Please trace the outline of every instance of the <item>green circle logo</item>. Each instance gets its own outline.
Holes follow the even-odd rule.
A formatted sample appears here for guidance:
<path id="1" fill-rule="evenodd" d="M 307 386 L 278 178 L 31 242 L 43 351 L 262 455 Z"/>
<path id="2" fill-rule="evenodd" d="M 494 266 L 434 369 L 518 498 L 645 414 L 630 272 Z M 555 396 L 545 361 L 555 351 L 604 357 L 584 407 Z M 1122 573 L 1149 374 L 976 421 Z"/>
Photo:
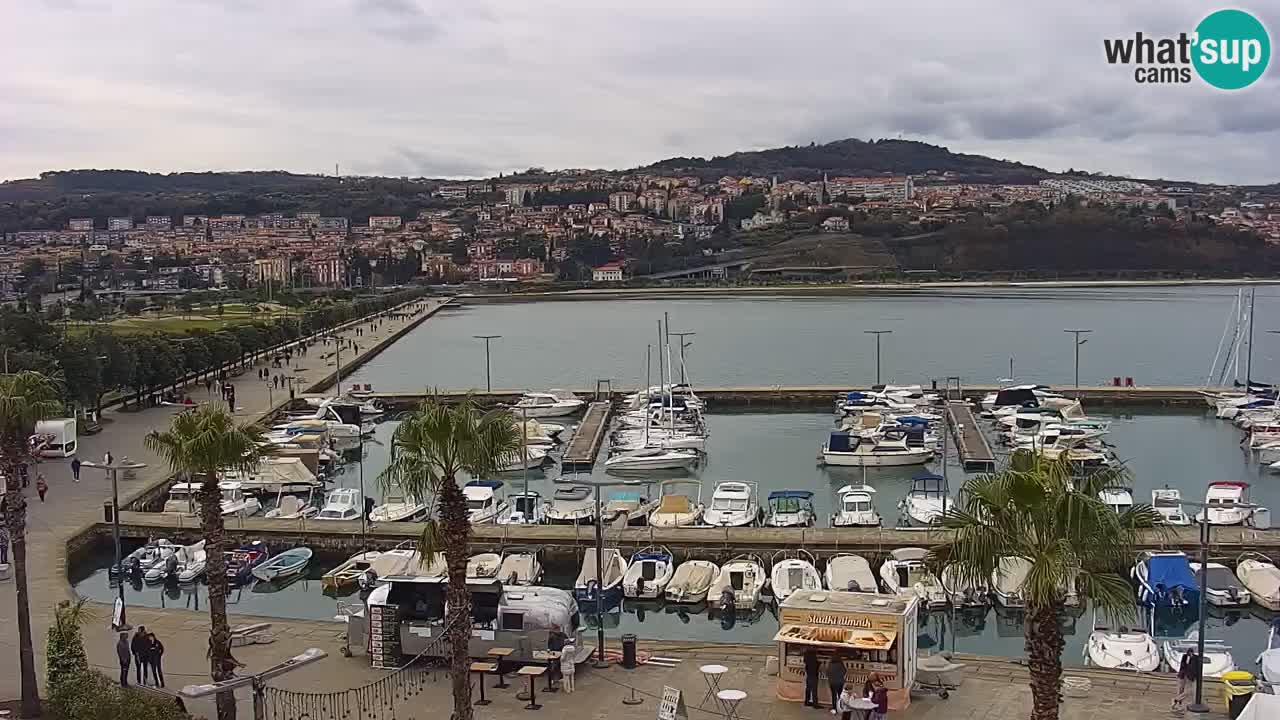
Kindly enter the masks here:
<path id="1" fill-rule="evenodd" d="M 1270 54 L 1270 41 L 1266 30 L 1260 21 L 1250 14 L 1241 10 L 1228 9 L 1217 11 L 1204 18 L 1196 28 L 1196 37 L 1192 60 L 1197 72 L 1204 81 L 1218 89 L 1235 90 L 1249 86 L 1261 76 L 1268 65 Z"/>

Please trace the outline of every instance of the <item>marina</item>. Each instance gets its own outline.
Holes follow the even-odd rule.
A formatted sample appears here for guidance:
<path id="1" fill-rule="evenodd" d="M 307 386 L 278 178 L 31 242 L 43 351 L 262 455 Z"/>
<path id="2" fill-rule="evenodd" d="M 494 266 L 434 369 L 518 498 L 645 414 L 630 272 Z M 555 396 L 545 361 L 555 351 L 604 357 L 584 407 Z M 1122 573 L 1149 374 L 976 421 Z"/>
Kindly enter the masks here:
<path id="1" fill-rule="evenodd" d="M 947 401 L 945 410 L 949 418 L 949 426 L 955 438 L 960 464 L 965 472 L 994 472 L 996 468 L 995 456 L 991 449 L 986 436 L 982 433 L 974 416 L 970 405 L 962 401 Z"/>
<path id="2" fill-rule="evenodd" d="M 608 427 L 613 405 L 611 401 L 595 401 L 589 405 L 573 436 L 567 444 L 561 463 L 563 470 L 567 472 L 590 471 L 599 453 Z"/>

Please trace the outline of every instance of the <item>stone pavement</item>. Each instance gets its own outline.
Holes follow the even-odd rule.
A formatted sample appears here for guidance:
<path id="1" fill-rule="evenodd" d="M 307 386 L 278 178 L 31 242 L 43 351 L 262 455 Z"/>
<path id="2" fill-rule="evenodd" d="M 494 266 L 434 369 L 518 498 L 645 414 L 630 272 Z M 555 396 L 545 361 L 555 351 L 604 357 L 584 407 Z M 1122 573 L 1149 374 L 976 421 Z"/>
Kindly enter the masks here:
<path id="1" fill-rule="evenodd" d="M 43 654 L 48 623 L 57 602 L 73 597 L 64 566 L 65 541 L 85 526 L 103 518 L 103 501 L 110 499 L 111 487 L 103 472 L 83 469 L 80 483 L 73 483 L 68 460 L 44 460 L 34 470 L 45 475 L 49 488 L 46 502 L 41 503 L 35 493 L 34 478 L 28 491 L 27 547 L 33 630 L 41 683 L 44 679 Z M 167 427 L 173 414 L 182 408 L 161 407 L 127 412 L 117 410 L 104 412 L 104 429 L 99 435 L 79 437 L 81 460 L 100 460 L 108 450 L 115 456 L 149 464 L 133 481 L 120 480 L 121 503 L 168 476 L 168 468 L 142 446 L 145 433 Z M 18 697 L 16 600 L 11 581 L 0 583 L 0 668 L 0 699 Z M 272 383 L 257 378 L 256 370 L 269 364 L 264 361 L 230 381 L 236 388 L 236 416 L 246 421 L 258 419 L 288 399 L 287 390 L 269 389 Z M 383 319 L 381 328 L 374 332 L 368 322 L 347 325 L 336 335 L 354 340 L 366 357 L 379 342 L 439 309 L 448 300 L 430 299 L 414 303 L 406 319 Z M 290 370 L 272 368 L 272 374 L 284 372 L 296 376 L 295 385 L 300 391 L 332 374 L 335 369 L 332 344 L 312 344 L 306 357 L 295 356 Z M 166 642 L 166 660 L 193 673 L 208 669 L 204 658 L 207 641 L 194 631 L 191 638 Z M 114 662 L 110 651 L 108 626 L 110 607 L 95 606 L 101 619 L 85 629 L 91 661 L 106 664 Z M 193 385 L 189 392 L 195 401 L 223 402 L 216 387 L 208 394 L 202 385 Z M 342 356 L 344 369 L 357 358 L 348 349 Z M 182 622 L 190 626 L 199 622 L 200 614 L 187 614 Z M 140 613 L 130 608 L 129 619 L 135 625 L 141 620 Z M 202 629 L 207 635 L 207 614 Z M 356 326 L 364 331 L 357 339 Z"/>

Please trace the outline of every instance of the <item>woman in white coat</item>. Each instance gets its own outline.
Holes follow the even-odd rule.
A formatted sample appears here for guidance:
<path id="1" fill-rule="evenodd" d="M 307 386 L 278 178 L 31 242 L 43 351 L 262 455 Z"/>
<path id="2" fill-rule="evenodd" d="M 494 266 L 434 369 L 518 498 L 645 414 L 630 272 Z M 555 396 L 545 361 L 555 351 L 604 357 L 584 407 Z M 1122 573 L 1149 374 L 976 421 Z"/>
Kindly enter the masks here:
<path id="1" fill-rule="evenodd" d="M 574 690 L 574 682 L 576 667 L 574 662 L 576 655 L 576 647 L 571 643 L 567 643 L 561 651 L 560 664 L 562 676 L 561 686 L 565 693 L 572 693 Z"/>

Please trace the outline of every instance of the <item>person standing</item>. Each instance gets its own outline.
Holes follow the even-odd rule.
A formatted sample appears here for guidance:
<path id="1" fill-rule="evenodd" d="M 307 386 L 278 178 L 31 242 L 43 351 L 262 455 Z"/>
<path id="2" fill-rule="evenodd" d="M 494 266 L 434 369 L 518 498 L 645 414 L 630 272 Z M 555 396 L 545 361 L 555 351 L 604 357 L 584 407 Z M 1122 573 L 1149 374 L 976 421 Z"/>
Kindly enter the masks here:
<path id="1" fill-rule="evenodd" d="M 131 650 L 127 632 L 123 631 L 119 633 L 116 648 L 120 669 L 120 685 L 125 688 L 129 687 L 129 671 L 131 659 Z"/>
<path id="2" fill-rule="evenodd" d="M 81 463 L 78 457 L 74 457 L 70 464 L 71 471 L 73 475 L 74 482 L 78 483 L 80 480 L 80 475 Z"/>
<path id="3" fill-rule="evenodd" d="M 133 656 L 133 661 L 136 666 L 137 683 L 141 685 L 145 684 L 146 661 L 148 649 L 147 633 L 145 627 L 140 625 L 129 643 L 129 647 Z"/>
<path id="4" fill-rule="evenodd" d="M 818 698 L 819 662 L 816 651 L 812 648 L 807 648 L 803 654 L 804 664 L 804 680 L 805 684 L 804 705 L 808 707 L 821 708 Z"/>
<path id="5" fill-rule="evenodd" d="M 570 694 L 574 692 L 574 681 L 576 670 L 576 666 L 574 661 L 576 657 L 576 646 L 570 641 L 562 648 L 560 662 L 560 669 L 562 676 L 562 688 L 566 693 Z"/>
<path id="6" fill-rule="evenodd" d="M 827 675 L 831 699 L 831 714 L 835 715 L 837 712 L 839 697 L 843 690 L 846 679 L 846 668 L 838 652 L 835 652 L 832 656 L 827 666 Z"/>
<path id="7" fill-rule="evenodd" d="M 45 498 L 48 488 L 45 478 L 41 472 L 37 476 L 36 487 L 39 498 L 42 503 L 45 502 Z"/>
<path id="8" fill-rule="evenodd" d="M 875 708 L 870 715 L 870 720 L 885 720 L 888 708 L 888 699 L 887 690 L 882 679 L 877 675 L 873 682 L 873 690 L 870 700 L 875 704 Z"/>
<path id="9" fill-rule="evenodd" d="M 165 688 L 165 683 L 162 665 L 162 659 L 165 649 L 163 645 L 154 633 L 148 633 L 148 658 L 153 678 L 157 686 L 161 688 Z"/>
<path id="10" fill-rule="evenodd" d="M 6 565 L 10 562 L 8 558 L 9 554 L 10 537 L 7 526 L 2 522 L 0 522 L 0 565 Z"/>
<path id="11" fill-rule="evenodd" d="M 854 708 L 852 703 L 859 697 L 854 693 L 852 689 L 846 686 L 841 693 L 839 697 L 839 707 L 837 708 L 841 714 L 841 720 L 851 720 L 852 712 Z"/>
<path id="12" fill-rule="evenodd" d="M 1201 663 L 1195 646 L 1188 648 L 1181 658 L 1177 674 L 1178 681 L 1177 690 L 1172 702 L 1171 710 L 1180 713 L 1184 710 L 1184 705 L 1188 694 L 1194 686 Z"/>

